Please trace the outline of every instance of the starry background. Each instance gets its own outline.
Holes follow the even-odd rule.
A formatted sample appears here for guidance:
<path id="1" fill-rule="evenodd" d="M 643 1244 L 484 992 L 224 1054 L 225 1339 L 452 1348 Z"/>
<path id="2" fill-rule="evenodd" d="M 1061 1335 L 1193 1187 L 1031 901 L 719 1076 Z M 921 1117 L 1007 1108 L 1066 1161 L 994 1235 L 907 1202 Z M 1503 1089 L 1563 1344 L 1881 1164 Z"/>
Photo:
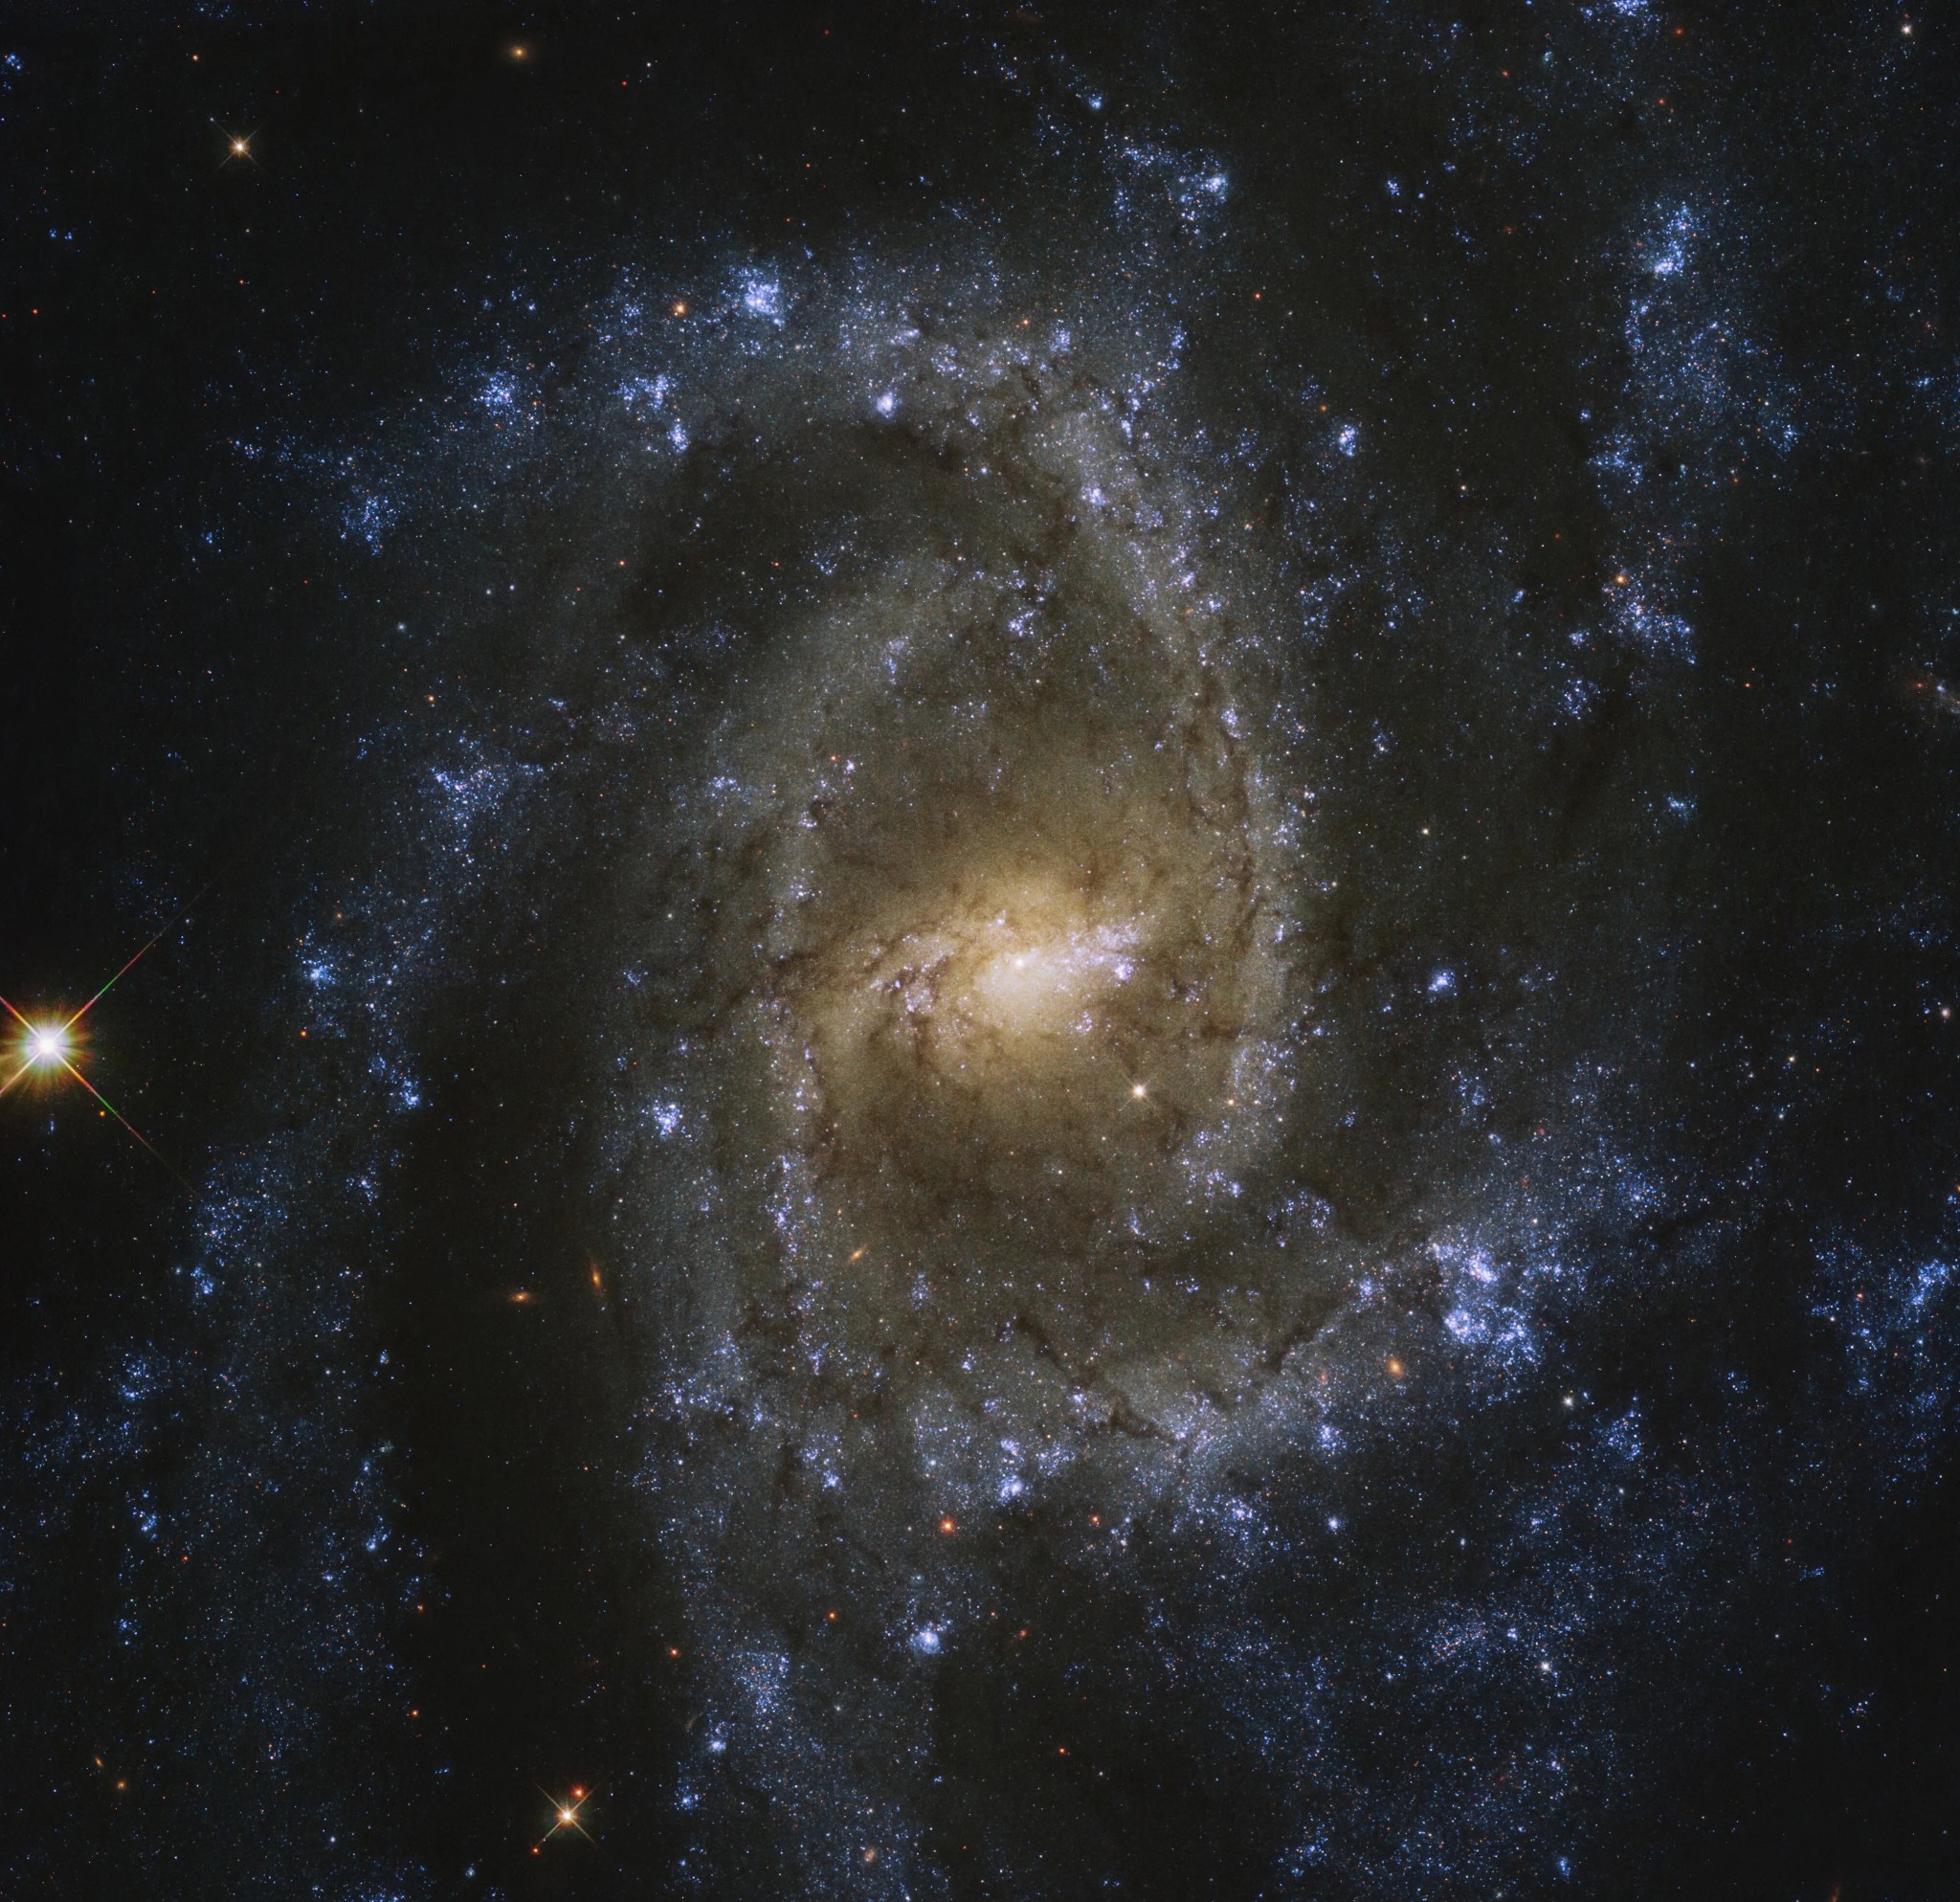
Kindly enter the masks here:
<path id="1" fill-rule="evenodd" d="M 12 1770 L 0 1885 L 11 1896 L 1844 1896 L 1949 1895 L 1960 1774 L 1955 828 L 1960 663 L 1952 22 L 1891 9 L 1691 11 L 1601 5 L 1026 8 L 24 7 L 0 32 L 1 990 L 30 1013 L 75 1007 L 156 931 L 164 936 L 91 1013 L 82 1067 L 169 1164 L 149 1157 L 76 1088 L 29 1078 L 0 1102 L 6 1302 L 0 1698 Z M 919 1149 L 839 1039 L 792 846 L 842 802 L 824 751 L 943 728 L 862 821 L 930 886 L 964 848 L 938 810 L 1009 661 L 880 663 L 909 638 L 980 641 L 950 563 L 988 566 L 1034 501 L 1054 508 L 1001 586 L 1078 615 L 1129 612 L 1077 549 L 1196 607 L 1162 675 L 1217 678 L 1246 808 L 1209 858 L 1158 820 L 1143 859 L 1178 891 L 1243 863 L 1283 974 L 1227 1052 L 1268 1093 L 1236 1120 L 1191 1107 L 1141 1175 L 1124 1257 L 1073 1168 L 1052 1191 Z M 1040 633 L 1062 732 L 1115 733 L 1118 800 L 1141 787 L 1149 684 L 1092 682 L 1062 633 Z M 1237 966 L 1198 933 L 1190 989 L 1224 996 Z M 830 1187 L 847 1178 L 877 1250 L 860 1270 Z M 986 1323 L 943 1307 L 962 1279 L 1013 1295 Z M 1072 1100 L 1033 1097 L 1030 1131 L 1067 1149 Z"/>

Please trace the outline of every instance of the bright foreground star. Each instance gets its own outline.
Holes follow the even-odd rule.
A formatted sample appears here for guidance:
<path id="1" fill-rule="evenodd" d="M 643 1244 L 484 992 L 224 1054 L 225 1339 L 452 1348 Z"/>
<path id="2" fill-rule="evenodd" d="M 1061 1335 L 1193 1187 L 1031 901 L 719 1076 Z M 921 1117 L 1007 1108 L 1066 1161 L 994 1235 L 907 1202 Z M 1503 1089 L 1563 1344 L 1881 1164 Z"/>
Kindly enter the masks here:
<path id="1" fill-rule="evenodd" d="M 590 1800 L 590 1794 L 584 1786 L 573 1786 L 568 1798 L 557 1799 L 541 1790 L 552 1806 L 553 1821 L 542 1843 L 534 1846 L 534 1851 L 565 1830 L 571 1830 L 590 1840 L 582 1821 L 582 1813 Z"/>
<path id="2" fill-rule="evenodd" d="M 165 934 L 160 933 L 134 955 L 78 1010 L 61 1020 L 34 1021 L 2 995 L 0 1008 L 18 1026 L 11 1054 L 11 1069 L 0 1081 L 0 1095 L 5 1095 L 31 1074 L 47 1073 L 54 1081 L 64 1075 L 85 1091 L 104 1116 L 113 1118 L 188 1191 L 191 1185 L 97 1087 L 78 1065 L 83 1039 L 76 1029 L 90 1010 Z"/>

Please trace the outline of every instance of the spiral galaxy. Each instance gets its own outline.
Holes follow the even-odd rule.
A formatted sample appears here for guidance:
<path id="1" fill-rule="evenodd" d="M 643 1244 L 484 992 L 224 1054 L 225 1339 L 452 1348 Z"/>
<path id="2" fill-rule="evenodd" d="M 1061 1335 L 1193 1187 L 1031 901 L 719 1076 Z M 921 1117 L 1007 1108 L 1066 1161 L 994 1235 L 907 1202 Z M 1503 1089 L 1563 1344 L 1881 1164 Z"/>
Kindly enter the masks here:
<path id="1" fill-rule="evenodd" d="M 263 123 L 212 94 L 212 229 L 156 267 L 135 220 L 88 299 L 0 308 L 0 346 L 79 327 L 3 443 L 27 525 L 69 565 L 7 603 L 75 626 L 76 712 L 30 710 L 81 763 L 1 768 L 29 838 L 78 835 L 91 933 L 128 927 L 74 1066 L 20 1044 L 4 1115 L 30 1251 L 0 1596 L 14 1732 L 47 1761 L 68 1823 L 0 1862 L 8 1893 L 966 1898 L 1929 1894 L 1912 1866 L 1944 1826 L 1938 1540 L 1954 1432 L 1951 906 L 1935 854 L 1951 802 L 1953 365 L 1942 355 L 1938 194 L 1868 217 L 1842 179 L 1928 179 L 1939 155 L 1838 101 L 1917 85 L 1932 32 L 1790 30 L 1828 72 L 1622 0 L 1548 16 L 907 10 L 785 24 L 555 22 L 473 49 L 363 19 L 404 57 L 270 66 Z M 136 1209 L 99 1160 L 52 1162 L 88 1116 L 183 1199 Z M 256 68 L 208 8 L 167 46 L 173 87 Z M 88 187 L 109 204 L 173 113 L 143 107 Z M 43 191 L 33 242 L 60 260 L 96 229 Z M 0 45 L 7 115 L 41 97 Z M 21 985 L 22 1027 L 78 1022 Z"/>
<path id="2" fill-rule="evenodd" d="M 739 1763 L 789 1820 L 747 1850 L 775 1880 L 932 1881 L 935 1674 L 1001 1695 L 998 1635 L 1065 1624 L 1078 1571 L 1144 1545 L 1166 1577 L 1118 1586 L 1161 1624 L 1209 1568 L 1221 1516 L 1286 1549 L 1279 1526 L 1344 1491 L 1345 1447 L 1388 1434 L 1418 1380 L 1433 1406 L 1537 1358 L 1521 1281 L 1556 1277 L 1573 1223 L 1621 1220 L 1604 1090 L 1671 992 L 1647 945 L 1679 836 L 1659 796 L 1684 767 L 1682 730 L 1633 703 L 1634 654 L 1602 653 L 1603 685 L 1553 674 L 1535 706 L 1492 692 L 1482 626 L 1517 615 L 1483 576 L 1397 574 L 1393 533 L 1369 546 L 1354 424 L 1305 387 L 1289 415 L 1234 431 L 1192 405 L 1184 324 L 1155 280 L 1065 297 L 1030 264 L 972 269 L 928 253 L 912 269 L 744 265 L 720 289 L 621 298 L 586 383 L 611 399 L 550 442 L 550 463 L 617 473 L 565 482 L 582 539 L 627 549 L 606 608 L 554 629 L 545 673 L 604 741 L 602 898 L 577 927 L 623 973 L 589 1085 L 612 1279 L 639 1313 L 646 1527 L 684 1576 L 710 1755 L 679 1784 L 710 1858 L 748 1835 Z M 1126 229 L 1159 232 L 1191 282 L 1227 181 L 1192 163 Z M 1032 1875 L 1039 1850 L 989 1824 L 997 1866 Z M 692 335 L 661 345 L 657 313 L 685 307 Z"/>
<path id="3" fill-rule="evenodd" d="M 1645 684 L 1681 663 L 1629 639 L 1549 631 L 1482 556 L 1404 550 L 1395 472 L 1309 374 L 1278 408 L 1204 395 L 1187 307 L 1229 293 L 1229 181 L 1209 161 L 1123 144 L 1103 155 L 1124 245 L 1061 276 L 1007 225 L 882 260 L 782 257 L 614 294 L 539 422 L 523 375 L 492 371 L 435 493 L 475 488 L 494 453 L 525 497 L 460 568 L 494 575 L 484 638 L 522 657 L 495 704 L 551 706 L 584 739 L 560 762 L 444 775 L 475 839 L 497 813 L 513 912 L 557 917 L 568 989 L 611 998 L 576 1045 L 591 1256 L 632 1323 L 622 1381 L 642 1535 L 680 1581 L 698 1706 L 674 1789 L 712 1888 L 916 1892 L 972 1853 L 1028 1884 L 1063 1840 L 990 1809 L 1019 1773 L 945 1728 L 1016 1731 L 1030 1669 L 1177 1684 L 1224 1776 L 1257 1731 L 1314 1762 L 1256 1855 L 1296 1854 L 1348 1746 L 1308 1702 L 1259 1713 L 1293 1641 L 1217 1602 L 1312 1559 L 1333 1596 L 1385 1462 L 1406 1523 L 1457 1523 L 1441 1412 L 1531 1382 L 1570 1250 L 1657 1207 L 1624 1137 L 1628 1063 L 1675 993 L 1660 932 L 1693 742 Z M 1063 1662 L 1089 1578 L 1098 1615 L 1158 1634 Z M 516 838 L 588 839 L 572 882 L 564 845 L 514 853 Z M 945 1797 L 947 1752 L 969 1756 L 956 1801 Z"/>

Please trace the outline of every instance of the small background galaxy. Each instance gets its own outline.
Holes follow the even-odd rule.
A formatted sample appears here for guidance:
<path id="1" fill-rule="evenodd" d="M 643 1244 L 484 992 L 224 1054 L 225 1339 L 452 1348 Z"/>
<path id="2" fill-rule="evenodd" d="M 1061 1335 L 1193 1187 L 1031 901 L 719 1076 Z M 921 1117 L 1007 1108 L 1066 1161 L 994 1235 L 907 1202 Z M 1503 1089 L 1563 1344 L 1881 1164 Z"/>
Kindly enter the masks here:
<path id="1" fill-rule="evenodd" d="M 0 1112 L 5 1276 L 0 1664 L 10 1797 L 0 1891 L 48 1897 L 1326 1898 L 1953 1896 L 1960 1795 L 1960 1018 L 1954 889 L 1960 720 L 1955 22 L 1878 6 L 1802 14 L 1614 4 L 518 9 L 397 4 L 111 6 L 17 8 L 0 32 L 0 989 L 16 1008 Z M 53 1063 L 21 1026 L 64 1021 L 137 951 Z"/>

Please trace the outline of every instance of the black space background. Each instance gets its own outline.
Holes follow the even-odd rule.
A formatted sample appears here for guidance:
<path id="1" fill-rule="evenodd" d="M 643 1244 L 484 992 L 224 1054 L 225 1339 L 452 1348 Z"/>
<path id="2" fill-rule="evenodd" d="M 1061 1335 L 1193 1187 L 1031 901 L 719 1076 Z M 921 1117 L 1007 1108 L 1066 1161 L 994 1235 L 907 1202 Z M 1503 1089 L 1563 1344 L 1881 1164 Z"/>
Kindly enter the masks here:
<path id="1" fill-rule="evenodd" d="M 1960 62 L 1930 29 L 1911 82 L 1872 91 L 1890 12 L 1690 11 L 1665 72 L 1630 71 L 1619 109 L 1559 129 L 1564 163 L 1462 180 L 1463 214 L 1521 228 L 1515 265 L 1479 279 L 1454 342 L 1414 337 L 1400 314 L 1433 295 L 1421 255 L 1370 237 L 1357 183 L 1437 151 L 1446 101 L 1377 63 L 1374 12 L 1275 10 L 576 9 L 327 5 L 307 9 L 16 8 L 0 42 L 22 58 L 0 110 L 0 988 L 19 1001 L 89 989 L 215 875 L 212 892 L 120 990 L 102 1087 L 187 1167 L 219 1143 L 241 1100 L 275 1117 L 288 1044 L 257 1006 L 289 958 L 288 906 L 357 869 L 360 844 L 323 763 L 364 716 L 376 666 L 343 664 L 318 533 L 275 510 L 241 523 L 230 441 L 273 415 L 348 435 L 421 388 L 514 281 L 575 308 L 637 247 L 675 235 L 823 247 L 866 207 L 985 194 L 1013 166 L 1023 106 L 969 79 L 975 44 L 1054 46 L 1161 94 L 1165 123 L 1233 153 L 1269 221 L 1260 260 L 1279 282 L 1297 233 L 1317 233 L 1311 296 L 1347 309 L 1411 430 L 1459 376 L 1500 380 L 1487 440 L 1449 451 L 1482 481 L 1530 487 L 1561 426 L 1560 354 L 1623 185 L 1693 172 L 1725 179 L 1755 233 L 1756 294 L 1784 353 L 1833 379 L 1951 361 L 1960 202 L 1953 170 Z M 1703 812 L 1738 885 L 1683 932 L 1700 947 L 1701 994 L 1679 1026 L 1680 1141 L 1713 1158 L 1759 1134 L 1737 1054 L 1773 1050 L 1793 1024 L 1837 1028 L 1760 1188 L 1721 1209 L 1725 1285 L 1657 1287 L 1615 1376 L 1692 1423 L 1723 1366 L 1800 1410 L 1806 1327 L 1793 1267 L 1820 1227 L 1855 1228 L 1874 1249 L 1931 1248 L 1960 1177 L 1954 1041 L 1927 1037 L 1923 999 L 1960 987 L 1949 957 L 1958 723 L 1921 711 L 1912 682 L 1960 661 L 1929 634 L 1922 580 L 1959 523 L 1951 429 L 1876 405 L 1807 488 L 1765 497 L 1744 538 L 1705 571 L 1700 680 L 1724 772 Z M 587 1660 L 644 1652 L 645 1561 L 602 1537 L 607 1503 L 568 1454 L 605 1401 L 516 1352 L 501 1323 L 449 1320 L 439 1277 L 470 1248 L 471 1184 L 445 1180 L 419 1192 L 451 1243 L 390 1321 L 433 1372 L 390 1401 L 415 1464 L 406 1514 L 448 1597 L 434 1636 L 404 1641 L 416 1699 L 451 1713 L 439 1737 L 404 1719 L 352 1727 L 347 1796 L 384 1810 L 403 1857 L 450 1870 L 474 1858 L 516 1893 L 632 1893 L 619 1869 L 657 1867 L 669 1845 L 657 1789 L 616 1791 L 603 1860 L 523 1867 L 532 1783 L 549 1766 L 657 1760 L 684 1702 L 632 1670 L 593 1704 Z M 1690 1739 L 1663 1834 L 1626 1843 L 1627 1894 L 1929 1898 L 1960 1892 L 1960 1492 L 1943 1471 L 1847 1567 L 1841 1646 L 1793 1657 L 1788 1676 L 1736 1683 L 1728 1734 Z M 230 1846 L 203 1869 L 153 1853 L 234 1801 L 229 1765 L 145 1767 L 125 1725 L 132 1669 L 164 1685 L 200 1670 L 194 1629 L 131 1662 L 103 1648 L 114 1505 L 78 1461 L 62 1527 L 7 1524 L 5 1894 L 285 1893 L 252 1848 L 267 1789 L 250 1786 Z M 157 1326 L 190 1207 L 128 1142 L 68 1098 L 0 1106 L 0 1253 L 7 1379 L 72 1379 Z M 1138 1894 L 1251 1894 L 1235 1819 L 1259 1793 L 1209 1786 L 1176 1712 L 1105 1712 L 1120 1795 L 1080 1787 L 1029 1742 L 1030 1826 L 1106 1838 Z M 509 1085 L 478 1093 L 484 1151 L 535 1141 L 517 1045 Z M 1466 6 L 1456 16 L 1499 68 L 1542 29 L 1531 10 Z M 1816 1689 L 1846 1672 L 1879 1688 L 1861 1729 L 1825 1717 Z M 228 560 L 189 572 L 183 552 L 215 517 L 234 533 Z M 1292 126 L 1344 163 L 1289 168 Z M 1903 305 L 1873 294 L 1875 257 L 1914 287 Z M 256 163 L 225 165 L 221 128 L 253 132 Z M 129 1758 L 128 1791 L 94 1764 L 107 1737 Z M 963 1747 L 1015 1751 L 982 1711 Z M 1862 923 L 1921 916 L 1926 949 Z M 1801 1505 L 1791 1521 L 1828 1540 L 1830 1510 Z"/>

